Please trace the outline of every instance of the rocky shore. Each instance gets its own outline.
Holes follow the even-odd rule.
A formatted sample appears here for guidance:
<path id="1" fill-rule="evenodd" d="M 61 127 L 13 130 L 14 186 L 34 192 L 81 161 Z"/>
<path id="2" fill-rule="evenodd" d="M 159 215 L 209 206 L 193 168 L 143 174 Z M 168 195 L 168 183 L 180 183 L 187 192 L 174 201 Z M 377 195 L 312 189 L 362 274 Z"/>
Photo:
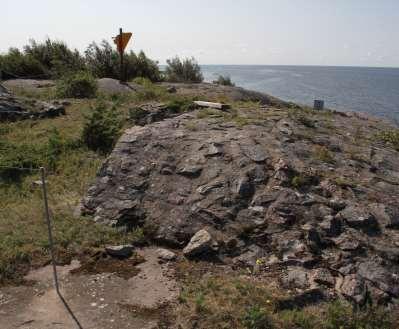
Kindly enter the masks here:
<path id="1" fill-rule="evenodd" d="M 295 296 L 318 296 L 322 299 L 342 297 L 361 305 L 371 300 L 388 304 L 399 297 L 399 152 L 376 137 L 382 132 L 393 129 L 389 123 L 360 114 L 309 110 L 257 93 L 245 99 L 235 98 L 240 88 L 201 85 L 173 85 L 177 93 L 183 95 L 196 95 L 207 100 L 217 100 L 222 96 L 234 106 L 229 110 L 197 109 L 189 113 L 177 114 L 161 104 L 147 104 L 143 106 L 144 112 L 152 117 L 126 130 L 102 168 L 82 203 L 82 214 L 93 217 L 96 222 L 128 229 L 142 227 L 156 244 L 181 249 L 186 258 L 219 262 L 234 269 L 247 268 L 260 277 L 272 278 L 281 288 L 295 292 Z"/>

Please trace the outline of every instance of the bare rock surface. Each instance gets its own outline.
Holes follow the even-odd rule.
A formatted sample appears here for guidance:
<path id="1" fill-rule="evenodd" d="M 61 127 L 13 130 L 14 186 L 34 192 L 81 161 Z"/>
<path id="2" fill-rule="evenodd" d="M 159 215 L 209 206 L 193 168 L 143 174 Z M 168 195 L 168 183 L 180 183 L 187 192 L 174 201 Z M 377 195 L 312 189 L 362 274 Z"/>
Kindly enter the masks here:
<path id="1" fill-rule="evenodd" d="M 173 269 L 167 265 L 158 263 L 156 248 L 145 248 L 137 252 L 146 260 L 139 267 L 139 274 L 127 280 L 110 273 L 99 273 L 87 275 L 70 274 L 81 265 L 75 260 L 69 265 L 58 267 L 62 295 L 83 328 L 88 329 L 153 329 L 161 327 L 175 328 L 173 321 L 167 320 L 171 315 L 167 307 L 175 302 L 180 290 L 174 278 Z M 26 329 L 40 329 L 49 328 L 72 329 L 78 327 L 57 295 L 52 283 L 52 267 L 50 265 L 31 272 L 26 278 L 32 284 L 18 287 L 0 287 L 0 328 L 5 329 L 19 328 Z"/>
<path id="2" fill-rule="evenodd" d="M 13 96 L 7 89 L 0 85 L 0 121 L 12 121 L 26 119 L 36 119 L 56 117 L 56 116 L 65 115 L 65 108 L 64 104 L 57 102 L 47 102 L 22 98 Z"/>
<path id="3" fill-rule="evenodd" d="M 202 246 L 223 262 L 236 266 L 255 267 L 272 272 L 271 266 L 293 270 L 284 278 L 276 272 L 277 277 L 302 288 L 313 287 L 362 303 L 367 290 L 377 297 L 399 298 L 399 237 L 398 224 L 399 202 L 399 152 L 375 139 L 376 133 L 393 128 L 386 123 L 377 119 L 333 112 L 309 112 L 304 110 L 261 105 L 253 108 L 237 109 L 233 112 L 208 115 L 206 111 L 200 110 L 140 126 L 134 126 L 125 131 L 112 153 L 103 165 L 83 202 L 83 213 L 92 216 L 96 222 L 119 227 L 133 228 L 148 225 L 155 228 L 153 239 L 159 244 L 187 250 L 191 248 L 198 232 L 206 231 L 217 243 L 218 249 L 210 248 L 210 239 L 205 233 L 197 247 L 203 252 Z M 192 86 L 196 93 L 204 86 Z M 183 87 L 177 86 L 177 92 L 181 93 Z"/>
<path id="4" fill-rule="evenodd" d="M 244 89 L 244 88 L 233 86 L 229 86 L 217 85 L 209 83 L 198 83 L 194 84 L 190 83 L 162 83 L 168 90 L 172 90 L 179 95 L 188 96 L 194 96 L 199 99 L 203 100 L 205 99 L 209 101 L 221 101 L 225 100 L 234 101 L 248 101 L 259 102 L 263 105 L 268 105 L 278 107 L 299 107 L 292 103 L 286 102 L 272 96 L 259 92 Z"/>
<path id="5" fill-rule="evenodd" d="M 17 89 L 32 90 L 36 90 L 41 88 L 45 88 L 54 87 L 56 83 L 52 80 L 46 80 L 26 79 L 11 79 L 3 82 L 4 86 L 9 89 Z"/>
<path id="6" fill-rule="evenodd" d="M 139 85 L 132 83 L 121 83 L 118 80 L 110 78 L 102 78 L 97 80 L 98 87 L 98 91 L 102 93 L 109 94 L 118 94 L 129 93 L 137 91 L 141 89 Z"/>

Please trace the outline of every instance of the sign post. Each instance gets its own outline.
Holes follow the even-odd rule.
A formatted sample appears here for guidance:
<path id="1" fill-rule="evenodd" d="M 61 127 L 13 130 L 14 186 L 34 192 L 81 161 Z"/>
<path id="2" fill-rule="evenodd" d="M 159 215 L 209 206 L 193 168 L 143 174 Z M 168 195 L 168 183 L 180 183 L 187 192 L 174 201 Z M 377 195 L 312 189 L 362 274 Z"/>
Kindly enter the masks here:
<path id="1" fill-rule="evenodd" d="M 133 34 L 129 32 L 125 33 L 124 34 L 121 27 L 119 30 L 119 35 L 118 35 L 114 38 L 114 42 L 117 46 L 117 49 L 120 55 L 120 81 L 122 84 L 125 80 L 124 67 L 124 50 L 126 47 L 132 35 Z"/>

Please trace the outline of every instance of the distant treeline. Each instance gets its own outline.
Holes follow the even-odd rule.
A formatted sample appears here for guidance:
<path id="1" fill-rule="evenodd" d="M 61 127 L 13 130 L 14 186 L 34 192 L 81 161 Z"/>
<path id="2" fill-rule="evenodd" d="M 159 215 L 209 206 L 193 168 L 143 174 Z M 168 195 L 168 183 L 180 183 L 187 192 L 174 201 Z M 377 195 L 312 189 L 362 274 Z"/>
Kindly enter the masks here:
<path id="1" fill-rule="evenodd" d="M 33 40 L 21 50 L 16 48 L 10 48 L 8 52 L 4 54 L 0 54 L 0 70 L 2 75 L 2 79 L 25 78 L 40 79 L 57 79 L 65 75 L 77 72 L 85 71 L 98 78 L 119 78 L 119 54 L 114 46 L 104 40 L 99 44 L 93 42 L 87 48 L 82 55 L 77 49 L 71 50 L 64 42 L 47 39 L 43 42 L 39 43 Z M 125 79 L 131 80 L 137 77 L 143 77 L 155 82 L 165 80 L 182 82 L 186 81 L 195 82 L 201 82 L 203 78 L 200 68 L 194 58 L 181 60 L 178 57 L 168 60 L 168 65 L 164 73 L 159 70 L 158 62 L 147 57 L 142 50 L 137 54 L 132 51 L 125 53 L 124 57 L 125 69 Z"/>

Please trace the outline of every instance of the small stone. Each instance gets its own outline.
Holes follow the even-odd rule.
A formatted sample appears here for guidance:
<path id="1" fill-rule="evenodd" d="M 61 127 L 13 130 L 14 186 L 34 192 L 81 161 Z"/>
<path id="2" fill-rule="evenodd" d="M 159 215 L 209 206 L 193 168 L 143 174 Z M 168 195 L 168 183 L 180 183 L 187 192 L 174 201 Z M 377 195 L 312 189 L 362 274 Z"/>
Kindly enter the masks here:
<path id="1" fill-rule="evenodd" d="M 247 198 L 252 196 L 254 192 L 254 187 L 249 178 L 247 177 L 241 177 L 238 181 L 237 183 L 236 190 L 235 192 L 243 198 Z"/>
<path id="2" fill-rule="evenodd" d="M 133 246 L 131 245 L 120 245 L 116 246 L 109 246 L 105 247 L 105 251 L 108 252 L 106 253 L 112 257 L 121 258 L 129 258 L 133 253 Z"/>
<path id="3" fill-rule="evenodd" d="M 312 278 L 314 282 L 331 287 L 334 287 L 335 283 L 335 279 L 334 278 L 331 274 L 329 270 L 324 268 L 320 268 L 315 271 Z"/>
<path id="4" fill-rule="evenodd" d="M 268 159 L 268 155 L 260 145 L 256 144 L 257 145 L 242 145 L 242 149 L 244 154 L 253 161 L 256 162 L 263 162 L 267 160 Z"/>
<path id="5" fill-rule="evenodd" d="M 183 250 L 183 254 L 187 257 L 191 257 L 196 256 L 203 253 L 211 250 L 212 244 L 212 239 L 211 235 L 204 229 L 199 231 L 192 237 L 190 241 L 187 245 Z"/>
<path id="6" fill-rule="evenodd" d="M 215 156 L 223 154 L 223 145 L 219 143 L 212 143 L 208 146 L 208 150 L 206 154 L 208 156 Z"/>
<path id="7" fill-rule="evenodd" d="M 325 217 L 323 221 L 319 223 L 319 226 L 322 230 L 327 236 L 338 236 L 341 232 L 342 230 L 342 226 L 341 221 L 337 218 L 330 215 Z"/>
<path id="8" fill-rule="evenodd" d="M 309 285 L 308 275 L 306 271 L 300 268 L 289 268 L 288 271 L 287 276 L 283 277 L 283 282 L 286 286 L 303 289 L 308 287 Z"/>
<path id="9" fill-rule="evenodd" d="M 374 229 L 378 228 L 378 223 L 373 215 L 367 211 L 362 208 L 355 206 L 350 206 L 339 212 L 338 216 L 346 221 L 348 225 L 354 228 L 361 229 Z"/>
<path id="10" fill-rule="evenodd" d="M 365 281 L 358 277 L 354 274 L 352 275 L 348 275 L 344 278 L 341 286 L 339 290 L 344 296 L 357 303 L 357 304 L 361 304 L 365 301 L 366 293 Z"/>
<path id="11" fill-rule="evenodd" d="M 177 173 L 183 176 L 192 177 L 197 177 L 200 175 L 202 171 L 202 167 L 197 166 L 193 165 L 187 165 L 189 166 L 185 166 L 179 169 L 178 169 Z"/>
<path id="12" fill-rule="evenodd" d="M 176 93 L 177 90 L 176 87 L 172 86 L 169 87 L 165 90 L 169 93 Z"/>
<path id="13" fill-rule="evenodd" d="M 157 251 L 158 259 L 162 262 L 167 262 L 175 260 L 177 256 L 175 253 L 169 250 L 160 248 L 161 249 L 157 249 Z"/>

